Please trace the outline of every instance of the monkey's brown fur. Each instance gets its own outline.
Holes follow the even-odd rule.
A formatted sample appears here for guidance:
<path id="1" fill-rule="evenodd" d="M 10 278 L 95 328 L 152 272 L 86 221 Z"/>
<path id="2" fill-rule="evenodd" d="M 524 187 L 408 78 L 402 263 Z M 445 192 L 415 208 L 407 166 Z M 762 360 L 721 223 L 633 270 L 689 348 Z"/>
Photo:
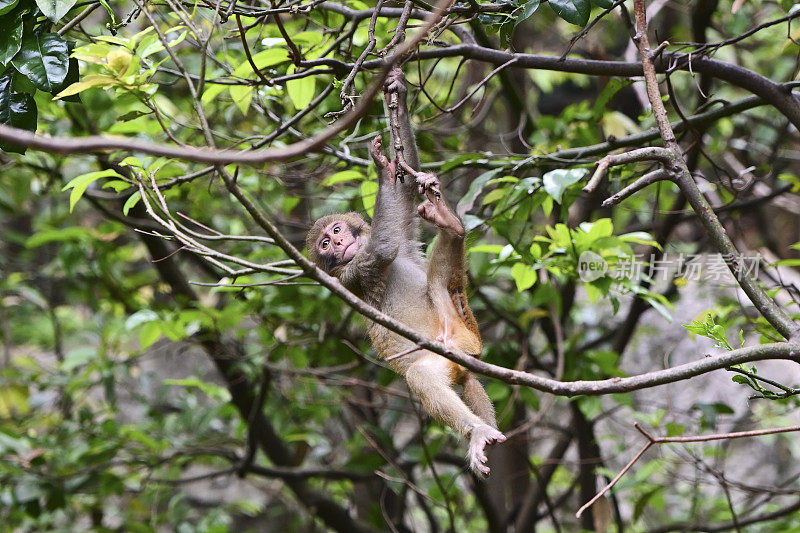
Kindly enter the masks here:
<path id="1" fill-rule="evenodd" d="M 318 265 L 330 265 L 330 273 L 339 278 L 346 287 L 393 318 L 413 328 L 423 335 L 470 354 L 480 356 L 482 344 L 476 321 L 467 301 L 465 268 L 464 227 L 439 194 L 438 178 L 429 174 L 407 175 L 403 183 L 395 179 L 396 162 L 390 163 L 380 150 L 381 142 L 379 137 L 373 141 L 372 154 L 378 170 L 379 186 L 371 229 L 356 213 L 324 216 L 314 224 L 306 239 L 310 259 Z M 462 366 L 428 350 L 414 350 L 414 343 L 371 321 L 367 330 L 375 350 L 401 375 L 432 417 L 470 438 L 469 453 L 470 467 L 477 473 L 488 474 L 484 449 L 486 445 L 506 439 L 497 429 L 493 406 L 478 380 Z M 400 72 L 394 70 L 387 83 L 386 94 L 399 96 L 397 119 L 390 113 L 393 128 L 410 169 L 419 169 L 419 160 L 405 102 L 405 84 Z M 350 260 L 344 264 L 334 264 L 337 254 L 320 250 L 320 236 L 336 220 L 348 224 L 353 232 L 368 232 L 369 237 Z M 419 186 L 429 200 L 417 209 L 420 216 L 439 226 L 439 232 L 428 260 L 421 254 L 418 240 L 414 196 Z M 451 386 L 462 385 L 463 401 Z M 406 355 L 391 357 L 402 352 Z"/>

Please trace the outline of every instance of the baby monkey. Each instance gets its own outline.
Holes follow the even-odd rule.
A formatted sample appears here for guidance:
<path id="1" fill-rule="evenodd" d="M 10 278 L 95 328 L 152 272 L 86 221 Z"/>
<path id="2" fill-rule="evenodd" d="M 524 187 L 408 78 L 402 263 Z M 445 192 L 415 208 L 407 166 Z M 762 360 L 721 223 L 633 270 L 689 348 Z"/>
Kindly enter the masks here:
<path id="1" fill-rule="evenodd" d="M 370 152 L 377 168 L 379 185 L 371 228 L 357 213 L 333 214 L 318 219 L 308 233 L 306 240 L 309 258 L 325 271 L 337 277 L 349 290 L 398 321 L 445 345 L 479 357 L 483 346 L 476 321 L 467 303 L 465 283 L 464 225 L 442 197 L 438 178 L 432 174 L 419 172 L 419 158 L 406 103 L 406 86 L 402 71 L 396 67 L 387 78 L 384 93 L 390 109 L 390 126 L 395 138 L 394 150 L 401 159 L 389 161 L 382 151 L 381 136 L 373 139 Z M 414 350 L 416 344 L 370 321 L 368 331 L 374 348 L 406 381 L 431 416 L 469 438 L 468 458 L 470 467 L 475 473 L 489 476 L 485 446 L 507 439 L 497 428 L 494 409 L 482 385 L 467 369 L 435 353 L 422 349 Z M 416 215 L 436 225 L 439 230 L 430 257 L 421 254 Z M 427 198 L 423 204 L 415 208 L 416 192 Z M 403 180 L 398 179 L 398 164 L 407 174 Z M 463 386 L 461 398 L 453 388 L 454 383 Z"/>

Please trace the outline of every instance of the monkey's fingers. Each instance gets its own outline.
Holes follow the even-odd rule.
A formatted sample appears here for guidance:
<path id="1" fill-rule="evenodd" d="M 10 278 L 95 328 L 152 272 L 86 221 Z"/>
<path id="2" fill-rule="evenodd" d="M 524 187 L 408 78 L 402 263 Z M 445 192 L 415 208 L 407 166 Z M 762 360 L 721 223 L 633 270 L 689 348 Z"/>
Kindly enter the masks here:
<path id="1" fill-rule="evenodd" d="M 415 176 L 417 181 L 419 194 L 425 194 L 429 200 L 436 202 L 441 197 L 440 184 L 437 176 L 433 174 L 420 172 Z M 429 194 L 433 193 L 433 197 Z"/>
<path id="2" fill-rule="evenodd" d="M 405 92 L 406 89 L 405 80 L 402 70 L 399 66 L 395 65 L 388 75 L 384 83 L 384 91 L 387 93 L 397 93 L 401 94 Z"/>
<path id="3" fill-rule="evenodd" d="M 432 216 L 431 212 L 432 212 L 433 205 L 428 202 L 419 205 L 417 209 L 418 214 L 424 219 L 431 221 Z"/>
<path id="4" fill-rule="evenodd" d="M 379 134 L 372 141 L 370 149 L 370 153 L 377 166 L 381 169 L 387 168 L 389 164 L 388 160 L 381 150 L 382 148 L 382 139 Z"/>
<path id="5" fill-rule="evenodd" d="M 424 193 L 428 200 L 432 203 L 438 203 L 441 199 L 441 193 L 438 188 L 438 183 L 436 186 L 430 187 L 425 187 L 423 191 L 423 186 L 420 186 L 420 194 Z"/>

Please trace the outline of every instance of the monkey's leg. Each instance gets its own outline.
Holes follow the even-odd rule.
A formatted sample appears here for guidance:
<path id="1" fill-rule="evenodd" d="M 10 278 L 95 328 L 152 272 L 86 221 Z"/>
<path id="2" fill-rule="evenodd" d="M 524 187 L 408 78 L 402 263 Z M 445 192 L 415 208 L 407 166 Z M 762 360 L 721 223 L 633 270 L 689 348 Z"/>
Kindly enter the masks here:
<path id="1" fill-rule="evenodd" d="M 497 425 L 495 411 L 494 407 L 487 394 L 484 388 L 478 380 L 473 374 L 468 373 L 463 385 L 463 398 L 466 405 L 482 420 L 489 425 L 496 429 Z"/>
<path id="2" fill-rule="evenodd" d="M 475 473 L 488 475 L 490 470 L 485 464 L 487 460 L 484 451 L 487 445 L 504 441 L 506 437 L 472 412 L 453 389 L 450 377 L 450 362 L 436 354 L 421 357 L 408 368 L 405 375 L 409 387 L 420 399 L 427 412 L 435 419 L 449 426 L 460 433 L 470 437 L 468 456 L 470 467 Z"/>

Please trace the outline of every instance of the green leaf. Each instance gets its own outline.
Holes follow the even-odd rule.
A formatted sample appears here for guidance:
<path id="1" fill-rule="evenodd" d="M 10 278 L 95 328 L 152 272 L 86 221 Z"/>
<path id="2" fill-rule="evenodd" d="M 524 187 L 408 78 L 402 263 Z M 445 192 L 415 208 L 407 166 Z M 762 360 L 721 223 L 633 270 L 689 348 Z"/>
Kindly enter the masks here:
<path id="1" fill-rule="evenodd" d="M 514 23 L 514 27 L 515 27 L 530 17 L 538 8 L 540 4 L 540 0 L 530 0 L 525 2 L 519 10 L 519 14 L 516 18 Z"/>
<path id="2" fill-rule="evenodd" d="M 301 110 L 307 107 L 313 98 L 315 90 L 315 77 L 311 76 L 307 77 L 288 81 L 286 84 L 286 88 L 291 101 L 296 110 Z"/>
<path id="3" fill-rule="evenodd" d="M 592 4 L 593 3 L 598 6 L 605 9 L 609 9 L 613 7 L 614 3 L 612 0 L 592 0 Z"/>
<path id="4" fill-rule="evenodd" d="M 504 248 L 504 245 L 492 244 L 480 244 L 469 248 L 468 253 L 483 253 L 500 254 Z"/>
<path id="5" fill-rule="evenodd" d="M 29 392 L 27 385 L 5 385 L 0 388 L 0 418 L 6 419 L 27 414 L 31 410 L 28 402 Z"/>
<path id="6" fill-rule="evenodd" d="M 800 266 L 800 259 L 783 259 L 770 264 L 772 265 L 769 266 L 789 266 L 793 267 Z"/>
<path id="7" fill-rule="evenodd" d="M 20 9 L 13 13 L 5 16 L 0 17 L 0 64 L 5 66 L 17 53 L 21 47 L 23 31 L 23 25 L 22 16 L 24 11 Z M 0 0 L 0 15 L 4 14 L 3 7 L 3 0 Z"/>
<path id="8" fill-rule="evenodd" d="M 483 199 L 482 205 L 488 205 L 496 202 L 503 198 L 507 193 L 506 188 L 501 188 L 490 191 Z"/>
<path id="9" fill-rule="evenodd" d="M 96 348 L 89 346 L 80 346 L 67 352 L 63 361 L 60 366 L 60 371 L 68 372 L 86 364 L 90 362 L 98 357 L 98 352 Z"/>
<path id="10" fill-rule="evenodd" d="M 59 21 L 73 6 L 77 0 L 36 0 L 37 5 L 44 15 L 53 22 Z"/>
<path id="11" fill-rule="evenodd" d="M 702 323 L 697 321 L 693 321 L 692 323 L 687 325 L 683 325 L 687 330 L 695 334 L 705 336 L 707 333 L 707 327 Z"/>
<path id="12" fill-rule="evenodd" d="M 371 219 L 372 218 L 378 189 L 378 185 L 376 181 L 365 181 L 361 183 L 360 190 L 361 199 L 365 210 Z"/>
<path id="13" fill-rule="evenodd" d="M 595 303 L 603 294 L 603 290 L 595 284 L 591 283 L 586 283 L 584 286 L 586 290 L 588 301 L 591 303 Z"/>
<path id="14" fill-rule="evenodd" d="M 198 378 L 194 377 L 195 378 L 177 379 L 164 379 L 164 385 L 174 385 L 188 387 L 196 387 L 198 388 L 212 398 L 224 402 L 228 402 L 231 398 L 230 392 L 224 387 L 211 383 L 205 382 Z"/>
<path id="15" fill-rule="evenodd" d="M 253 87 L 248 85 L 236 85 L 234 86 L 230 86 L 229 91 L 232 98 L 237 107 L 241 112 L 242 114 L 246 116 L 252 99 Z"/>
<path id="16" fill-rule="evenodd" d="M 37 124 L 37 107 L 32 95 L 12 90 L 12 75 L 10 73 L 0 77 L 0 124 L 6 125 L 30 131 L 35 131 Z M 8 142 L 0 141 L 0 149 L 6 152 L 24 153 L 27 147 Z"/>
<path id="17" fill-rule="evenodd" d="M 470 209 L 474 203 L 475 199 L 479 196 L 483 189 L 491 179 L 504 169 L 493 169 L 482 174 L 476 178 L 471 182 L 467 192 L 458 203 L 456 210 L 462 212 Z"/>
<path id="18" fill-rule="evenodd" d="M 113 189 L 117 193 L 130 188 L 133 186 L 131 184 L 125 181 L 121 180 L 113 180 L 103 184 L 101 188 L 104 189 L 109 188 Z"/>
<path id="19" fill-rule="evenodd" d="M 106 0 L 98 0 L 101 6 L 105 9 L 109 16 L 111 20 L 111 28 L 116 27 L 118 23 L 115 14 L 113 10 Z"/>
<path id="20" fill-rule="evenodd" d="M 130 196 L 123 206 L 122 210 L 123 214 L 127 216 L 130 209 L 136 205 L 141 198 L 141 191 L 136 191 Z"/>
<path id="21" fill-rule="evenodd" d="M 541 205 L 545 217 L 549 217 L 552 211 L 553 207 L 553 198 L 548 195 L 542 202 Z"/>
<path id="22" fill-rule="evenodd" d="M 296 34 L 292 36 L 292 40 L 297 44 L 303 44 L 313 46 L 321 43 L 324 37 L 322 33 L 318 31 L 305 31 Z"/>
<path id="23" fill-rule="evenodd" d="M 143 351 L 147 349 L 161 337 L 161 326 L 159 322 L 154 321 L 152 322 L 146 322 L 143 326 L 139 334 L 140 348 Z"/>
<path id="24" fill-rule="evenodd" d="M 669 422 L 666 424 L 667 436 L 670 437 L 679 436 L 684 434 L 685 430 L 685 426 L 681 424 L 673 422 Z"/>
<path id="25" fill-rule="evenodd" d="M 558 16 L 568 22 L 580 26 L 585 26 L 588 22 L 590 14 L 591 8 L 589 0 L 550 0 L 548 3 Z"/>
<path id="26" fill-rule="evenodd" d="M 226 90 L 230 86 L 219 84 L 212 84 L 210 83 L 206 85 L 206 89 L 201 97 L 201 101 L 203 104 L 207 104 L 216 99 L 218 95 Z"/>
<path id="27" fill-rule="evenodd" d="M 67 87 L 79 81 L 80 73 L 77 59 L 71 57 L 69 61 L 67 74 L 62 84 L 55 88 L 52 92 L 54 94 L 62 91 Z M 65 98 L 68 101 L 75 103 L 81 103 L 80 98 L 76 95 L 71 95 Z M 75 42 L 69 41 L 67 43 L 71 54 L 75 46 Z"/>
<path id="28" fill-rule="evenodd" d="M 659 486 L 645 492 L 636 502 L 634 507 L 633 516 L 633 522 L 637 521 L 641 516 L 644 511 L 648 506 L 650 499 L 665 488 L 664 486 Z"/>
<path id="29" fill-rule="evenodd" d="M 46 230 L 37 232 L 25 241 L 26 248 L 30 249 L 53 242 L 81 242 L 92 236 L 90 231 L 86 228 L 78 226 L 72 226 L 63 228 Z"/>
<path id="30" fill-rule="evenodd" d="M 75 205 L 82 196 L 90 184 L 98 179 L 105 177 L 115 177 L 119 178 L 123 177 L 111 169 L 107 169 L 107 170 L 92 172 L 78 176 L 69 181 L 62 189 L 64 191 L 71 189 L 70 198 L 70 212 L 72 212 Z"/>
<path id="31" fill-rule="evenodd" d="M 120 84 L 119 80 L 105 75 L 90 75 L 84 77 L 81 81 L 71 84 L 55 95 L 55 99 L 60 99 L 74 95 L 93 87 L 107 87 Z"/>
<path id="32" fill-rule="evenodd" d="M 633 81 L 631 80 L 616 78 L 611 78 L 596 99 L 593 108 L 593 120 L 598 121 L 602 118 L 608 103 L 619 91 L 633 83 Z"/>
<path id="33" fill-rule="evenodd" d="M 69 62 L 69 54 L 68 43 L 57 34 L 53 33 L 41 34 L 43 33 L 23 35 L 21 49 L 11 61 L 14 67 L 22 74 L 28 77 L 38 89 L 51 93 L 62 85 L 67 77 Z"/>
<path id="34" fill-rule="evenodd" d="M 366 179 L 365 175 L 361 170 L 351 169 L 338 172 L 326 178 L 322 182 L 322 186 L 331 186 L 340 183 L 353 180 L 360 181 Z"/>
<path id="35" fill-rule="evenodd" d="M 125 330 L 130 331 L 142 324 L 154 321 L 159 320 L 159 315 L 155 311 L 148 309 L 144 309 L 134 313 L 127 318 L 125 322 Z"/>
<path id="36" fill-rule="evenodd" d="M 649 246 L 653 246 L 659 249 L 662 249 L 661 245 L 657 242 L 653 240 L 651 235 L 646 232 L 641 231 L 639 232 L 633 232 L 624 234 L 619 236 L 619 239 L 625 242 L 633 242 L 635 243 Z"/>
<path id="37" fill-rule="evenodd" d="M 533 286 L 537 279 L 537 273 L 529 265 L 519 262 L 513 265 L 511 271 L 512 276 L 514 279 L 519 293 Z"/>
<path id="38" fill-rule="evenodd" d="M 582 179 L 588 173 L 587 169 L 575 168 L 577 169 L 559 169 L 548 172 L 543 176 L 543 185 L 546 191 L 557 203 L 561 203 L 562 196 L 566 188 Z"/>
<path id="39" fill-rule="evenodd" d="M 282 200 L 282 208 L 285 214 L 289 215 L 292 211 L 300 202 L 300 198 L 296 197 L 288 196 Z"/>
<path id="40" fill-rule="evenodd" d="M 288 55 L 285 49 L 281 48 L 271 48 L 258 53 L 252 56 L 253 62 L 259 70 L 288 61 Z M 245 60 L 233 71 L 232 75 L 237 77 L 248 78 L 254 73 L 249 61 Z"/>
<path id="41" fill-rule="evenodd" d="M 12 10 L 17 4 L 19 0 L 0 0 L 0 15 L 3 15 L 8 12 Z"/>

